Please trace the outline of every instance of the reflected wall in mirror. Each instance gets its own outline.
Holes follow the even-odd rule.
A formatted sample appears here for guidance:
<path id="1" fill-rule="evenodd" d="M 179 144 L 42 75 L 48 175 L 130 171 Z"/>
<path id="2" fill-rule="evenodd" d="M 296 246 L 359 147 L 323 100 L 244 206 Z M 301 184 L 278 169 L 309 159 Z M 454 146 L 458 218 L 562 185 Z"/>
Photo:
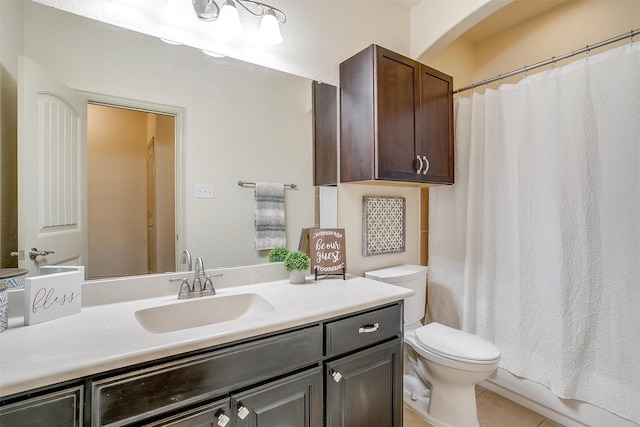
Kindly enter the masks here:
<path id="1" fill-rule="evenodd" d="M 22 25 L 15 29 L 16 51 L 23 54 L 78 91 L 178 107 L 185 110 L 184 127 L 177 129 L 184 142 L 182 174 L 175 179 L 183 185 L 176 188 L 176 230 L 185 230 L 175 235 L 176 254 L 187 248 L 194 257 L 203 257 L 206 267 L 238 266 L 266 262 L 268 251 L 256 251 L 254 240 L 254 189 L 237 186 L 238 181 L 270 181 L 296 184 L 298 188 L 285 191 L 288 248 L 297 248 L 300 229 L 314 225 L 314 190 L 312 182 L 311 80 L 227 58 L 213 58 L 189 47 L 168 45 L 155 38 L 104 24 L 29 2 L 16 2 L 20 5 L 9 10 Z M 213 198 L 196 198 L 195 187 L 201 184 L 213 186 Z M 2 37 L 11 36 L 10 29 L 4 29 Z M 12 64 L 16 61 L 2 58 L 3 63 Z M 3 183 L 16 177 L 5 177 L 3 169 Z M 6 212 L 3 199 L 3 219 Z"/>

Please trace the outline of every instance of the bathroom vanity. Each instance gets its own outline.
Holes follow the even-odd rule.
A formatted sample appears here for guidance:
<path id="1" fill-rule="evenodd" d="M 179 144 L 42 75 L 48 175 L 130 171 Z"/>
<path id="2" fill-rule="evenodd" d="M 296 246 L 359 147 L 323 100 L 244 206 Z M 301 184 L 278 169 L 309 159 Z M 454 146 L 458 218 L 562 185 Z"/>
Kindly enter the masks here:
<path id="1" fill-rule="evenodd" d="M 11 328 L 0 336 L 2 356 L 0 360 L 0 425 L 5 426 L 39 425 L 98 426 L 142 425 L 157 426 L 351 426 L 356 425 L 381 426 L 402 425 L 402 352 L 403 298 L 411 295 L 409 290 L 358 277 L 328 279 L 303 285 L 291 285 L 285 280 L 219 288 L 217 298 L 254 292 L 273 304 L 273 310 L 226 321 L 167 332 L 148 332 L 135 317 L 141 310 L 178 304 L 173 295 L 85 307 L 80 314 L 33 326 Z M 31 350 L 41 348 L 38 354 L 24 354 L 24 363 L 17 363 L 20 357 L 7 346 L 25 342 L 18 351 L 25 351 L 33 339 L 40 339 L 41 347 L 32 342 Z M 56 339 L 46 337 L 57 328 L 59 333 Z M 72 335 L 61 333 L 66 327 Z M 97 326 L 108 319 L 113 321 Z"/>

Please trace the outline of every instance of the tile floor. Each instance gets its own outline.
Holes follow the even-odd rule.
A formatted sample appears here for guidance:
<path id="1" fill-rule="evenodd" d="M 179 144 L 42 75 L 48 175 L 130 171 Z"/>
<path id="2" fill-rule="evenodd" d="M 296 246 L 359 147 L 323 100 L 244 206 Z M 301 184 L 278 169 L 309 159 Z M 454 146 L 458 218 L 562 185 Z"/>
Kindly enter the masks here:
<path id="1" fill-rule="evenodd" d="M 548 419 L 541 415 L 490 391 L 477 387 L 476 395 L 477 399 L 478 416 L 480 427 L 561 427 L 561 424 Z M 434 427 L 420 417 L 405 405 L 404 412 L 403 427 Z"/>

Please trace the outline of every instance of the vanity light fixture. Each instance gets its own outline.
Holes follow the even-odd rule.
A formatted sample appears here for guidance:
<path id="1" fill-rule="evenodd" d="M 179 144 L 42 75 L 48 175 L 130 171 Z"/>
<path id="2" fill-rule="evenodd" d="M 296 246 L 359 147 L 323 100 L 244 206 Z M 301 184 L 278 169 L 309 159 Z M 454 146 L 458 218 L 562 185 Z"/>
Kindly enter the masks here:
<path id="1" fill-rule="evenodd" d="M 225 0 L 221 9 L 214 0 L 192 0 L 193 8 L 198 19 L 205 21 L 218 21 L 221 33 L 230 38 L 238 38 L 242 36 L 244 32 L 242 28 L 238 11 L 236 6 L 239 5 L 254 16 L 262 18 L 258 33 L 258 39 L 262 44 L 275 45 L 282 43 L 283 39 L 280 30 L 280 24 L 286 23 L 286 15 L 280 10 L 272 6 L 259 2 L 251 0 Z"/>
<path id="2" fill-rule="evenodd" d="M 225 55 L 215 52 L 208 50 L 202 49 L 202 52 L 209 56 L 216 58 L 224 58 L 225 56 Z"/>
<path id="3" fill-rule="evenodd" d="M 180 45 L 180 43 L 169 39 L 163 38 L 161 38 L 159 39 L 165 43 L 172 45 Z"/>

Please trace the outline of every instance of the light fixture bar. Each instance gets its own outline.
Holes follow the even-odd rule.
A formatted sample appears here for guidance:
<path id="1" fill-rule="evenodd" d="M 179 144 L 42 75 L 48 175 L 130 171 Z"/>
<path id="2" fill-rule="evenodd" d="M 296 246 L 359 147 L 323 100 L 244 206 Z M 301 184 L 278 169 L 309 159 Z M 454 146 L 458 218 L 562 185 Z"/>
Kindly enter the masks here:
<path id="1" fill-rule="evenodd" d="M 274 7 L 267 4 L 251 0 L 236 0 L 237 4 L 239 4 L 247 11 L 255 16 L 260 17 L 266 15 L 269 10 L 273 11 L 276 18 L 279 22 L 284 24 L 287 20 L 285 13 L 278 9 Z M 247 7 L 246 3 L 252 6 L 252 8 Z"/>
<path id="2" fill-rule="evenodd" d="M 250 0 L 224 0 L 222 7 L 219 7 L 214 0 L 191 0 L 193 8 L 199 20 L 208 21 L 218 21 L 217 27 L 222 35 L 227 38 L 232 39 L 241 37 L 244 33 L 236 6 L 239 5 L 248 12 L 257 17 L 262 17 L 258 33 L 258 37 L 259 43 L 267 45 L 276 45 L 284 42 L 279 26 L 287 21 L 286 14 L 279 9 L 258 1 Z"/>

